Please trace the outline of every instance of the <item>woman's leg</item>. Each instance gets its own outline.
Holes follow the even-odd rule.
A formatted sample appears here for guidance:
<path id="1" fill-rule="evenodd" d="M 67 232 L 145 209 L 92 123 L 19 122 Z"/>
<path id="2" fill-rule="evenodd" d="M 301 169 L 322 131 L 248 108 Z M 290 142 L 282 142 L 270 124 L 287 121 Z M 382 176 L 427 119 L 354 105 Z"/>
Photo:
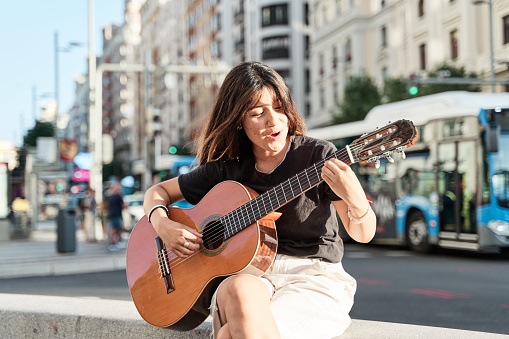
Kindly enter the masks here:
<path id="1" fill-rule="evenodd" d="M 262 280 L 256 277 L 245 274 L 241 274 L 231 277 L 224 281 L 217 290 L 217 303 L 219 311 L 219 315 L 222 327 L 215 336 L 219 339 L 236 338 L 262 338 L 266 339 L 275 338 L 280 338 L 277 326 L 269 308 L 271 292 Z"/>

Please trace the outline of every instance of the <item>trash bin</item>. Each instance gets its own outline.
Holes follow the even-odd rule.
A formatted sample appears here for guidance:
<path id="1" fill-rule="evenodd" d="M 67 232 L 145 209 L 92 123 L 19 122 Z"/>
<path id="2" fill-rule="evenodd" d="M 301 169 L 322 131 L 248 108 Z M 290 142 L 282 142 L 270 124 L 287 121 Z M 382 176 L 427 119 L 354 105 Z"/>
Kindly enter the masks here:
<path id="1" fill-rule="evenodd" d="M 59 210 L 57 218 L 57 251 L 61 253 L 64 252 L 75 252 L 76 248 L 76 226 L 75 213 L 74 209 L 63 208 Z"/>

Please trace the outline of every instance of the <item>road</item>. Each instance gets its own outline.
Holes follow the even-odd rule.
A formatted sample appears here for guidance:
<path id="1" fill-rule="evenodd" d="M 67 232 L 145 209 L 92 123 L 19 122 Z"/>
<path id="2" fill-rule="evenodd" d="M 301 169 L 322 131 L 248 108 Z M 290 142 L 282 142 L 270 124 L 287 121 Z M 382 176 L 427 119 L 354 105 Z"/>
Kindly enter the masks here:
<path id="1" fill-rule="evenodd" d="M 346 244 L 345 257 L 343 263 L 346 270 L 358 280 L 358 287 L 354 306 L 351 312 L 352 318 L 445 327 L 505 334 L 509 334 L 509 256 L 451 251 L 442 251 L 431 254 L 417 254 L 398 247 Z M 99 298 L 123 300 L 131 300 L 124 271 L 64 276 L 10 279 L 0 280 L 0 293 L 14 293 Z"/>

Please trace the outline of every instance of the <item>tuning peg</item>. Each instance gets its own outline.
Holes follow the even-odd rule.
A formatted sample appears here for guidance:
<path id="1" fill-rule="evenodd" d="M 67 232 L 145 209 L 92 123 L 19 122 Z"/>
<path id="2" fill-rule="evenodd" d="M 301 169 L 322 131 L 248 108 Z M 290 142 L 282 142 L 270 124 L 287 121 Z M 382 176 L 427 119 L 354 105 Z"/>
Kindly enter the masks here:
<path id="1" fill-rule="evenodd" d="M 375 168 L 378 169 L 380 168 L 380 161 L 378 158 L 375 162 Z"/>
<path id="2" fill-rule="evenodd" d="M 387 155 L 389 156 L 386 156 L 387 160 L 391 163 L 394 163 L 394 160 L 391 155 Z"/>
<path id="3" fill-rule="evenodd" d="M 399 153 L 400 151 L 400 154 L 402 158 L 402 159 L 406 159 L 406 155 L 404 151 L 405 148 L 407 148 L 403 146 L 396 149 Z"/>

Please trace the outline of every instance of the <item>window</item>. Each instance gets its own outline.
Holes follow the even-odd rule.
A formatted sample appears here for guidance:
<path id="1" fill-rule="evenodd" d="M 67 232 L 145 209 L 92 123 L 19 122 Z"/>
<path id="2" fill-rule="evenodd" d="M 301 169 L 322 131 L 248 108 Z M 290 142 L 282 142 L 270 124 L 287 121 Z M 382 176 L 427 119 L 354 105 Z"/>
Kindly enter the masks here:
<path id="1" fill-rule="evenodd" d="M 273 37 L 265 38 L 262 41 L 262 59 L 286 58 L 290 57 L 289 56 L 289 44 L 290 44 L 288 36 L 277 36 Z"/>
<path id="2" fill-rule="evenodd" d="M 381 47 L 387 47 L 387 29 L 385 25 L 381 27 Z"/>
<path id="3" fill-rule="evenodd" d="M 212 41 L 210 45 L 211 52 L 211 56 L 215 58 L 219 55 L 218 46 L 217 42 L 213 41 Z"/>
<path id="4" fill-rule="evenodd" d="M 306 69 L 305 74 L 305 90 L 306 94 L 309 94 L 311 89 L 310 88 L 310 73 L 309 69 Z"/>
<path id="5" fill-rule="evenodd" d="M 345 62 L 350 63 L 352 59 L 351 45 L 351 41 L 352 40 L 348 39 L 345 44 L 344 53 L 345 51 Z"/>
<path id="6" fill-rule="evenodd" d="M 338 47 L 334 46 L 332 48 L 332 69 L 335 70 L 336 70 L 337 66 L 337 48 Z"/>
<path id="7" fill-rule="evenodd" d="M 458 36 L 456 28 L 455 30 L 450 31 L 450 41 L 451 55 L 451 59 L 453 59 L 453 60 L 458 58 Z"/>
<path id="8" fill-rule="evenodd" d="M 306 3 L 304 5 L 304 21 L 306 26 L 309 26 L 309 5 L 310 4 Z"/>
<path id="9" fill-rule="evenodd" d="M 310 52 L 309 47 L 310 49 L 310 39 L 309 35 L 305 35 L 305 43 L 304 41 L 305 47 L 305 56 L 306 60 L 309 59 Z"/>
<path id="10" fill-rule="evenodd" d="M 282 77 L 289 88 L 291 88 L 292 84 L 291 82 L 291 78 L 290 71 L 288 70 L 276 70 L 277 73 Z"/>
<path id="11" fill-rule="evenodd" d="M 502 18 L 503 22 L 503 44 L 508 44 L 509 42 L 509 15 L 506 16 Z"/>
<path id="12" fill-rule="evenodd" d="M 425 70 L 426 68 L 426 46 L 425 44 L 421 44 L 419 47 L 419 54 L 420 66 L 420 70 Z"/>
<path id="13" fill-rule="evenodd" d="M 267 6 L 262 8 L 262 27 L 270 26 L 275 25 L 288 25 L 288 4 L 280 4 L 278 5 Z"/>
<path id="14" fill-rule="evenodd" d="M 319 57 L 319 75 L 322 76 L 323 76 L 324 72 L 324 58 L 323 54 L 320 54 Z"/>
<path id="15" fill-rule="evenodd" d="M 425 13 L 424 12 L 424 0 L 419 0 L 418 5 L 418 15 L 419 17 L 423 17 Z"/>

